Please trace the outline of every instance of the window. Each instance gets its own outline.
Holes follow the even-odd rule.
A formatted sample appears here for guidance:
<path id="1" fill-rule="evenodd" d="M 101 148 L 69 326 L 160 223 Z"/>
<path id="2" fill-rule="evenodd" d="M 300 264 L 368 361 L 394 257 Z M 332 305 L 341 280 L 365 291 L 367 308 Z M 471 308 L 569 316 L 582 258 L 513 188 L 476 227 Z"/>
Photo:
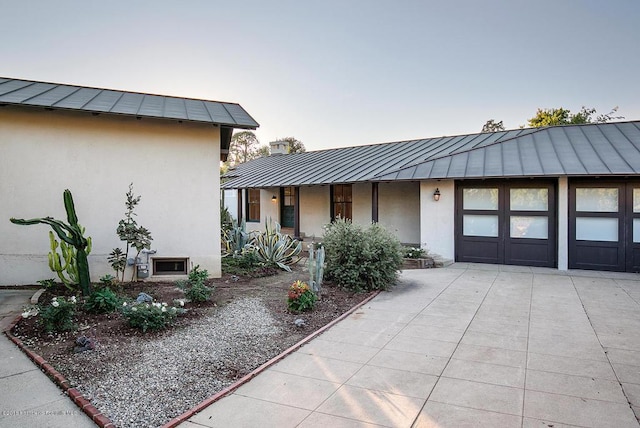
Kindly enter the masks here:
<path id="1" fill-rule="evenodd" d="M 260 189 L 247 189 L 247 221 L 252 222 L 260 222 Z"/>
<path id="2" fill-rule="evenodd" d="M 153 275 L 187 275 L 187 267 L 188 263 L 186 258 L 153 258 Z"/>
<path id="3" fill-rule="evenodd" d="M 332 185 L 332 218 L 334 219 L 339 217 L 345 219 L 352 219 L 352 187 L 350 184 Z"/>

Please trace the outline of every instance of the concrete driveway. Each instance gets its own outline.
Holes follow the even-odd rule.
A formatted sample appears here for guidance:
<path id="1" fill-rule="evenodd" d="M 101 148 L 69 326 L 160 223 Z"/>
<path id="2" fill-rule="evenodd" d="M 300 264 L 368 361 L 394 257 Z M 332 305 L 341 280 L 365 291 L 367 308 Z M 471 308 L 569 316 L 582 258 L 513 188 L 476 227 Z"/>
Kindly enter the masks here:
<path id="1" fill-rule="evenodd" d="M 634 411 L 640 416 L 640 275 L 582 271 L 562 272 L 553 269 L 467 264 L 456 264 L 442 269 L 403 271 L 399 287 L 381 295 L 316 339 L 181 425 L 185 427 L 376 427 L 562 427 L 566 425 L 588 427 L 639 427 Z"/>

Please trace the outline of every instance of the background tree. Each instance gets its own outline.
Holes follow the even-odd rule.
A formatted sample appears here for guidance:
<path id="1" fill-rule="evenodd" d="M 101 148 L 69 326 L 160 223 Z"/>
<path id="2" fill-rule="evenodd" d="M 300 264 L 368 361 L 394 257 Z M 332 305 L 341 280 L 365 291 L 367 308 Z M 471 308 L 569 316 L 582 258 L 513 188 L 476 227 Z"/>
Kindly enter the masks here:
<path id="1" fill-rule="evenodd" d="M 298 153 L 302 153 L 306 152 L 306 149 L 303 143 L 299 140 L 294 137 L 286 137 L 284 138 L 280 138 L 276 141 L 280 141 L 287 142 L 288 144 L 288 152 L 289 154 Z"/>
<path id="2" fill-rule="evenodd" d="M 256 154 L 256 157 L 266 157 L 270 156 L 270 149 L 268 145 L 263 145 L 259 147 Z"/>
<path id="3" fill-rule="evenodd" d="M 231 139 L 227 164 L 231 165 L 235 165 L 249 161 L 258 157 L 259 145 L 259 141 L 255 134 L 251 131 L 242 131 L 234 134 Z"/>
<path id="4" fill-rule="evenodd" d="M 505 130 L 504 126 L 503 121 L 496 122 L 492 119 L 489 119 L 483 126 L 481 132 L 483 133 L 492 132 L 503 131 Z"/>
<path id="5" fill-rule="evenodd" d="M 608 113 L 595 116 L 596 112 L 596 108 L 588 108 L 583 106 L 580 111 L 574 114 L 569 109 L 557 108 L 538 109 L 535 116 L 528 120 L 528 126 L 533 127 L 552 126 L 574 124 L 597 123 L 605 123 L 614 120 L 624 119 L 624 116 L 614 116 L 618 110 L 617 106 Z"/>

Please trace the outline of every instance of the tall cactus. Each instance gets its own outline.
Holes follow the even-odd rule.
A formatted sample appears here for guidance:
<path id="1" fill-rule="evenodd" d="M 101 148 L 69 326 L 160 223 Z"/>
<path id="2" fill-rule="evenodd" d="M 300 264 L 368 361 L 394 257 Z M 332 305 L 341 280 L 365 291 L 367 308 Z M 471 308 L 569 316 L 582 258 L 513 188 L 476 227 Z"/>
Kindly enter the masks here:
<path id="1" fill-rule="evenodd" d="M 308 260 L 310 276 L 310 284 L 313 291 L 318 295 L 321 291 L 323 280 L 324 270 L 325 252 L 324 247 L 320 244 L 315 244 L 313 243 L 309 245 L 309 256 Z"/>
<path id="2" fill-rule="evenodd" d="M 58 236 L 61 240 L 74 247 L 77 251 L 76 260 L 78 272 L 79 282 L 83 295 L 88 296 L 91 292 L 91 287 L 88 262 L 87 257 L 87 247 L 89 244 L 88 240 L 83 236 L 83 228 L 79 225 L 71 192 L 67 188 L 63 195 L 64 203 L 67 216 L 68 224 L 50 217 L 29 219 L 30 220 L 11 218 L 10 221 L 15 224 L 21 225 L 48 224 Z"/>

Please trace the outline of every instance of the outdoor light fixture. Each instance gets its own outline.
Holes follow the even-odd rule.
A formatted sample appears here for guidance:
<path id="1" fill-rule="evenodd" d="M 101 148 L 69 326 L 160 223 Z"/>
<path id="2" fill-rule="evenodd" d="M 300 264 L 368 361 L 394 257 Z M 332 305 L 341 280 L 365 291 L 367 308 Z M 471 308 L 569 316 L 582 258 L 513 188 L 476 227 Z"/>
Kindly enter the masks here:
<path id="1" fill-rule="evenodd" d="M 277 198 L 274 194 L 271 199 L 272 202 L 276 202 L 277 200 Z"/>
<path id="2" fill-rule="evenodd" d="M 440 192 L 438 188 L 437 187 L 433 195 L 434 202 L 435 200 L 436 202 L 440 200 L 440 196 L 441 196 Z"/>

